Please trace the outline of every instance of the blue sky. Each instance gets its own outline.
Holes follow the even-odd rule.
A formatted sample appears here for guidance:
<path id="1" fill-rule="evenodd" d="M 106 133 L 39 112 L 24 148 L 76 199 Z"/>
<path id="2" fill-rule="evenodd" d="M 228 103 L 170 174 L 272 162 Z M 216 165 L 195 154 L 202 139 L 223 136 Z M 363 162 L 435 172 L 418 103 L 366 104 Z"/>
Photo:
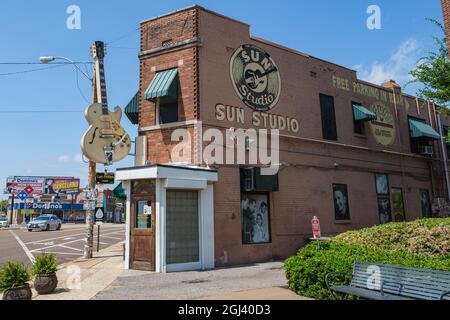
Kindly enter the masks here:
<path id="1" fill-rule="evenodd" d="M 207 8 L 250 24 L 251 34 L 348 67 L 357 69 L 359 77 L 377 83 L 392 77 L 403 85 L 407 80 L 407 74 L 419 57 L 433 47 L 433 35 L 440 35 L 436 27 L 425 20 L 426 16 L 442 20 L 440 1 L 406 0 L 332 0 L 290 0 L 270 1 L 236 0 L 218 1 L 208 0 L 195 2 L 170 0 L 158 1 L 145 0 L 111 1 L 57 0 L 26 1 L 22 0 L 2 0 L 0 14 L 0 62 L 38 62 L 39 56 L 50 54 L 68 57 L 77 61 L 90 61 L 89 46 L 95 39 L 110 43 L 105 63 L 109 103 L 111 108 L 117 105 L 124 107 L 138 88 L 139 78 L 138 59 L 139 33 L 136 29 L 142 20 L 197 3 Z M 10 73 L 45 67 L 40 65 L 0 65 L 0 134 L 3 138 L 0 151 L 0 192 L 5 184 L 5 178 L 10 175 L 63 175 L 79 177 L 86 183 L 87 165 L 81 161 L 79 141 L 87 126 L 82 112 L 88 105 L 77 88 L 76 73 L 71 65 L 33 72 L 8 75 Z M 366 26 L 367 15 L 366 10 L 371 3 L 381 7 L 381 30 L 369 30 Z M 73 4 L 81 7 L 81 30 L 70 30 L 66 29 L 67 7 Z M 89 99 L 91 94 L 89 82 L 80 77 L 79 86 L 84 95 Z M 135 136 L 137 129 L 124 118 L 123 123 L 129 133 Z M 63 110 L 72 112 L 63 113 L 17 112 L 18 111 Z M 134 160 L 130 157 L 117 164 L 121 166 L 131 166 Z M 407 87 L 406 92 L 414 94 L 417 86 Z M 4 113 L 13 110 L 17 113 Z"/>

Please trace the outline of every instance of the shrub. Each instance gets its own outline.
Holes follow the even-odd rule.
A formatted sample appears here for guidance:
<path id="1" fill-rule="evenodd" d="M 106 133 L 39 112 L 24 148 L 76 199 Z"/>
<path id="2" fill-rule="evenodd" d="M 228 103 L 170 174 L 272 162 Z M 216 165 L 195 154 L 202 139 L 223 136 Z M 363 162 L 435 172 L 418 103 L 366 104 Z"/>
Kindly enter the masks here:
<path id="1" fill-rule="evenodd" d="M 33 262 L 32 273 L 33 275 L 48 274 L 55 273 L 57 270 L 57 264 L 56 255 L 52 254 L 45 254 L 45 253 L 41 255 L 36 257 L 34 263 Z"/>
<path id="2" fill-rule="evenodd" d="M 30 281 L 31 277 L 30 273 L 24 265 L 20 263 L 14 262 L 9 262 L 0 268 L 0 292 L 19 287 Z"/>
<path id="3" fill-rule="evenodd" d="M 429 241 L 429 246 L 425 244 L 431 233 L 433 239 L 449 236 L 441 234 L 448 232 L 449 219 L 422 219 L 424 220 L 405 223 L 395 223 L 354 231 L 347 232 L 335 237 L 330 242 L 321 242 L 321 247 L 317 248 L 316 243 L 312 243 L 300 249 L 296 255 L 287 259 L 285 263 L 285 271 L 289 287 L 298 294 L 318 299 L 333 299 L 326 286 L 325 275 L 329 272 L 352 272 L 353 262 L 357 260 L 371 262 L 450 271 L 450 250 L 437 250 L 435 244 Z M 348 283 L 349 279 L 342 279 L 342 277 L 333 278 L 333 284 L 343 284 Z M 412 241 L 417 244 L 417 249 L 412 245 Z M 415 233 L 414 228 L 422 229 Z"/>

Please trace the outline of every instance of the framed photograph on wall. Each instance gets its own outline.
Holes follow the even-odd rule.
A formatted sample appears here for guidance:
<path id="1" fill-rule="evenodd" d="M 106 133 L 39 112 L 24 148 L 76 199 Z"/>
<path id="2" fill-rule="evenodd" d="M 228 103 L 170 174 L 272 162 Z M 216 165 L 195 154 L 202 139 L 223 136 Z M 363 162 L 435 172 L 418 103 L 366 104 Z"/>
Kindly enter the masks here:
<path id="1" fill-rule="evenodd" d="M 422 216 L 425 217 L 431 217 L 432 215 L 431 204 L 429 195 L 429 191 L 426 189 L 420 189 L 419 191 L 420 195 L 420 199 L 422 212 Z"/>
<path id="2" fill-rule="evenodd" d="M 335 213 L 335 219 L 338 220 L 349 220 L 350 216 L 348 198 L 347 185 L 343 184 L 333 184 L 333 194 Z"/>
<path id="3" fill-rule="evenodd" d="M 269 203 L 268 194 L 261 194 L 243 193 L 241 197 L 241 217 L 242 239 L 243 244 L 248 244 L 267 243 L 271 242 L 270 229 Z"/>
<path id="4" fill-rule="evenodd" d="M 377 201 L 378 203 L 378 208 L 380 223 L 383 224 L 392 221 L 391 212 L 390 201 L 388 197 L 378 197 Z"/>
<path id="5" fill-rule="evenodd" d="M 385 174 L 375 174 L 376 189 L 376 193 L 380 195 L 388 195 L 389 193 L 389 189 L 388 176 Z"/>

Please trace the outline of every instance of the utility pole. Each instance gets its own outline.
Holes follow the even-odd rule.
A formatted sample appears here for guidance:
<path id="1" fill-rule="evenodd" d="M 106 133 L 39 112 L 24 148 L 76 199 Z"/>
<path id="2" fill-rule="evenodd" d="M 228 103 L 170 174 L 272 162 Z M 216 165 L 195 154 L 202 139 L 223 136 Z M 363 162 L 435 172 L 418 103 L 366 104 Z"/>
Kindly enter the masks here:
<path id="1" fill-rule="evenodd" d="M 96 203 L 97 202 L 95 189 L 96 185 L 95 177 L 96 175 L 96 163 L 90 160 L 89 162 L 88 185 L 88 189 L 86 193 L 88 204 L 89 202 L 88 208 L 86 211 L 86 241 L 84 249 L 84 258 L 89 259 L 93 257 L 94 237 L 94 224 L 95 220 L 94 218 Z M 98 98 L 99 92 L 97 92 L 97 85 L 96 64 L 94 63 L 93 77 L 92 82 L 92 103 L 97 103 L 99 99 Z"/>

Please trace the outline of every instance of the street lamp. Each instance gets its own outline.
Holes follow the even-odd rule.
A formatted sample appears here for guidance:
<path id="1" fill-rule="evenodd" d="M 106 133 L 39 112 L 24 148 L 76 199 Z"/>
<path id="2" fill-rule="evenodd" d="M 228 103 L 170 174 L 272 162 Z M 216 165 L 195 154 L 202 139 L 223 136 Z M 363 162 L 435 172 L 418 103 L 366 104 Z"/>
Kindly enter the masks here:
<path id="1" fill-rule="evenodd" d="M 89 207 L 86 211 L 86 241 L 84 253 L 84 258 L 92 258 L 93 252 L 93 242 L 94 214 L 95 204 L 92 209 L 91 205 L 94 199 L 94 196 L 88 197 Z M 41 63 L 46 64 L 54 61 L 58 59 L 66 61 L 71 64 L 79 71 L 94 85 L 93 78 L 89 77 L 78 65 L 77 63 L 70 59 L 65 57 L 59 56 L 41 56 L 40 59 Z M 89 169 L 88 184 L 87 189 L 91 191 L 89 194 L 93 194 L 95 187 L 96 163 L 92 161 L 89 161 Z"/>
<path id="2" fill-rule="evenodd" d="M 90 81 L 92 82 L 94 80 L 86 74 L 78 65 L 76 62 L 68 58 L 60 56 L 41 56 L 40 59 L 41 63 L 46 64 L 47 64 L 54 61 L 58 59 L 60 60 L 64 60 L 71 64 L 79 71 Z"/>

